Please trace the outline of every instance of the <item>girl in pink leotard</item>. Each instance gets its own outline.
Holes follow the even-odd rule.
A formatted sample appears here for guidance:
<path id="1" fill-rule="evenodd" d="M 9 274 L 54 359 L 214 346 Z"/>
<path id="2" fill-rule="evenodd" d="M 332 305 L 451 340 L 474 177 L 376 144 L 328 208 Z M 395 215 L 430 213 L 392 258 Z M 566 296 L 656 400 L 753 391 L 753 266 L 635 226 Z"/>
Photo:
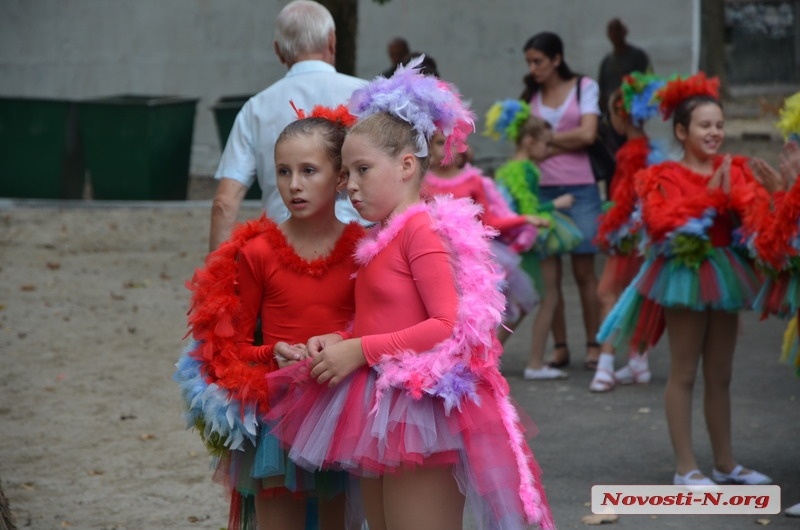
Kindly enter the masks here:
<path id="1" fill-rule="evenodd" d="M 476 221 L 477 207 L 469 200 L 438 197 L 428 204 L 420 200 L 419 189 L 428 162 L 429 140 L 438 128 L 446 135 L 448 145 L 460 146 L 473 127 L 471 113 L 465 109 L 449 84 L 416 73 L 414 61 L 388 79 L 378 78 L 351 96 L 350 111 L 360 119 L 347 136 L 342 151 L 350 198 L 362 217 L 378 224 L 359 245 L 355 257 L 360 266 L 355 284 L 356 312 L 351 329 L 311 338 L 306 346 L 313 358 L 272 375 L 269 388 L 278 390 L 280 377 L 286 383 L 271 402 L 270 417 L 276 417 L 273 433 L 290 448 L 289 455 L 301 468 L 344 469 L 361 477 L 361 494 L 370 530 L 392 528 L 461 529 L 465 502 L 472 507 L 475 523 L 479 529 L 523 529 L 535 524 L 547 529 L 554 526 L 535 462 L 524 438 L 519 415 L 509 399 L 508 385 L 498 370 L 501 349 L 494 332 L 502 317 L 501 271 L 489 253 L 488 240 L 496 232 Z"/>

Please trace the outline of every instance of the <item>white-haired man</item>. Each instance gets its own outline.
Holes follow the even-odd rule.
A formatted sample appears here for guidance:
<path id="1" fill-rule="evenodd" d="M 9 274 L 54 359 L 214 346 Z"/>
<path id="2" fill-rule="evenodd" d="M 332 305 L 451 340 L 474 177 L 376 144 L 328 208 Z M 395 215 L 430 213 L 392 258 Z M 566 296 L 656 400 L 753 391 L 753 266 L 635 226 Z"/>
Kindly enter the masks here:
<path id="1" fill-rule="evenodd" d="M 274 48 L 279 59 L 289 70 L 284 77 L 250 99 L 239 112 L 224 150 L 215 177 L 219 182 L 212 205 L 209 247 L 212 251 L 228 238 L 237 219 L 241 204 L 250 185 L 257 180 L 262 190 L 261 207 L 270 218 L 279 224 L 289 216 L 277 189 L 274 164 L 274 147 L 277 137 L 284 127 L 298 117 L 289 102 L 293 101 L 297 108 L 310 111 L 314 105 L 335 106 L 346 102 L 354 90 L 364 85 L 366 81 L 336 72 L 335 65 L 336 38 L 334 21 L 329 11 L 319 3 L 308 0 L 295 0 L 284 7 L 276 18 Z M 344 222 L 360 219 L 347 198 L 343 197 L 336 204 L 337 217 Z"/>

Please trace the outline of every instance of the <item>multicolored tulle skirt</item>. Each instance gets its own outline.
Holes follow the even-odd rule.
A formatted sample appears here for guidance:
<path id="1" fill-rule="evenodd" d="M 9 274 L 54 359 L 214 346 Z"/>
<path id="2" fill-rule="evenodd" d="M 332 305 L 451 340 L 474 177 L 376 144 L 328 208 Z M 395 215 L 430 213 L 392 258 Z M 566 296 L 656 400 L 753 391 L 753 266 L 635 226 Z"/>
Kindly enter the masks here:
<path id="1" fill-rule="evenodd" d="M 378 399 L 376 389 L 377 371 L 362 367 L 332 388 L 310 379 L 308 362 L 302 362 L 269 375 L 269 387 L 274 395 L 268 420 L 276 436 L 289 448 L 289 457 L 304 469 L 339 469 L 364 477 L 375 477 L 418 468 L 451 466 L 454 476 L 472 511 L 477 527 L 482 530 L 519 529 L 529 528 L 526 510 L 534 512 L 533 521 L 545 528 L 554 528 L 553 521 L 540 480 L 540 471 L 525 440 L 511 440 L 502 420 L 503 415 L 494 392 L 486 382 L 478 382 L 476 399 L 466 399 L 448 413 L 441 398 L 426 395 L 414 400 L 405 390 L 390 388 Z M 514 447 L 524 447 L 525 474 L 532 478 L 533 487 L 524 500 L 520 493 L 523 480 Z M 517 415 L 517 432 L 523 432 Z"/>
<path id="2" fill-rule="evenodd" d="M 246 440 L 241 450 L 230 450 L 220 457 L 214 459 L 214 480 L 229 489 L 231 496 L 231 501 L 228 525 L 229 530 L 243 530 L 255 527 L 255 498 L 260 497 L 272 498 L 287 496 L 294 498 L 309 498 L 307 513 L 310 517 L 306 529 L 319 528 L 312 517 L 316 515 L 316 499 L 328 500 L 346 491 L 351 478 L 347 473 L 339 471 L 323 471 L 311 472 L 297 467 L 280 446 L 277 439 L 266 432 L 263 426 L 258 434 L 256 446 Z"/>
<path id="3" fill-rule="evenodd" d="M 566 215 L 558 211 L 554 211 L 549 213 L 552 217 L 551 226 L 547 228 L 540 228 L 540 234 L 534 246 L 535 251 L 542 257 L 564 254 L 568 253 L 580 245 L 584 238 L 583 234 L 576 224 Z"/>
<path id="4" fill-rule="evenodd" d="M 761 280 L 749 259 L 729 247 L 713 247 L 707 257 L 697 265 L 688 265 L 683 261 L 658 254 L 647 258 L 639 271 L 602 324 L 597 337 L 598 342 L 612 342 L 616 349 L 642 351 L 654 346 L 664 329 L 664 308 L 680 308 L 697 311 L 710 309 L 734 312 L 750 308 L 761 285 Z"/>
<path id="5" fill-rule="evenodd" d="M 795 315 L 800 307 L 800 276 L 794 272 L 781 272 L 776 274 L 770 273 L 765 274 L 764 282 L 753 304 L 753 309 L 761 312 L 763 317 L 773 315 L 783 318 Z"/>
<path id="6" fill-rule="evenodd" d="M 638 254 L 609 254 L 606 259 L 602 273 L 598 285 L 598 292 L 603 292 L 614 293 L 619 296 L 627 286 L 631 283 L 638 273 L 644 261 L 644 257 Z"/>

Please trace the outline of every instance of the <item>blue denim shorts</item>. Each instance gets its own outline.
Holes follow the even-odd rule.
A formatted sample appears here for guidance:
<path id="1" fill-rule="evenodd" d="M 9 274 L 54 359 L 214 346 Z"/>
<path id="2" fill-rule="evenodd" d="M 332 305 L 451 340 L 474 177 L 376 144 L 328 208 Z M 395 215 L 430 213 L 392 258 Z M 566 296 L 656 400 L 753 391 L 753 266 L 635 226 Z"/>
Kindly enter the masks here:
<path id="1" fill-rule="evenodd" d="M 596 184 L 589 184 L 585 185 L 559 186 L 540 186 L 540 202 L 551 201 L 561 195 L 568 193 L 574 196 L 575 202 L 572 208 L 559 211 L 571 218 L 584 235 L 584 240 L 580 245 L 571 251 L 572 254 L 593 254 L 598 252 L 598 248 L 592 243 L 597 234 L 598 219 L 602 211 L 602 205 L 598 188 Z"/>

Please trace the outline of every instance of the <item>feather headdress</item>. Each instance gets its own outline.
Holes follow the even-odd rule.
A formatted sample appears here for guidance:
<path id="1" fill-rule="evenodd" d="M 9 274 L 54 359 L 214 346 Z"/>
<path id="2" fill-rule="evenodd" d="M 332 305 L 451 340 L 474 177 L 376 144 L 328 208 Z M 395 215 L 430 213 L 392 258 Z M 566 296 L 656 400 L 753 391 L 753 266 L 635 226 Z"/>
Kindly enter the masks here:
<path id="1" fill-rule="evenodd" d="M 717 77 L 707 78 L 703 71 L 689 77 L 683 78 L 679 76 L 674 76 L 655 94 L 659 101 L 659 108 L 665 121 L 669 119 L 677 106 L 688 97 L 703 95 L 719 99 L 719 80 Z"/>
<path id="2" fill-rule="evenodd" d="M 800 92 L 799 92 L 785 99 L 784 103 L 780 111 L 780 119 L 776 124 L 777 128 L 781 131 L 784 137 L 785 141 L 791 141 L 800 142 Z"/>
<path id="3" fill-rule="evenodd" d="M 428 143 L 437 130 L 442 132 L 446 138 L 445 147 L 445 163 L 453 159 L 453 146 L 460 152 L 467 150 L 466 138 L 474 129 L 474 115 L 461 99 L 454 86 L 431 76 L 424 76 L 418 69 L 425 55 L 411 61 L 405 66 L 399 66 L 393 75 L 388 79 L 382 76 L 377 77 L 364 87 L 354 91 L 349 102 L 349 110 L 359 121 L 375 113 L 387 112 L 410 124 L 416 133 L 417 152 L 414 154 L 419 157 L 429 156 Z"/>
<path id="4" fill-rule="evenodd" d="M 310 115 L 306 115 L 306 111 L 297 108 L 291 99 L 290 104 L 295 111 L 299 119 L 310 118 L 316 117 L 328 120 L 341 127 L 348 128 L 356 123 L 356 117 L 350 113 L 346 105 L 340 105 L 334 108 L 327 107 L 322 105 L 317 105 L 313 107 Z"/>
<path id="5" fill-rule="evenodd" d="M 655 75 L 638 72 L 634 72 L 624 76 L 620 89 L 622 96 L 620 109 L 632 122 L 636 127 L 640 127 L 645 121 L 658 114 L 659 103 L 655 95 L 665 84 L 665 80 Z"/>
<path id="6" fill-rule="evenodd" d="M 487 112 L 486 119 L 486 128 L 484 135 L 489 136 L 496 140 L 503 138 L 516 142 L 519 135 L 519 131 L 522 126 L 530 116 L 530 108 L 528 104 L 521 100 L 511 99 L 506 99 L 494 103 Z"/>

